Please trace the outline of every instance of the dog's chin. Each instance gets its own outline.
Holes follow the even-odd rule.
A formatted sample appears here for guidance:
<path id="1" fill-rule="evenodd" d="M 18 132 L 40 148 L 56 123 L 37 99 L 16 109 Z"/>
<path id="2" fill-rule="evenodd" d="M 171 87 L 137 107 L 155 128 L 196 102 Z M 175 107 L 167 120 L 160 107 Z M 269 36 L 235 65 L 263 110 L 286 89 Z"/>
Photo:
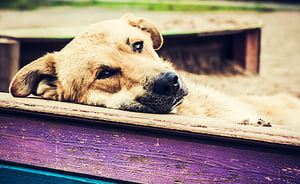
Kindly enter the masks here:
<path id="1" fill-rule="evenodd" d="M 133 102 L 121 105 L 121 109 L 124 110 L 132 111 L 137 112 L 151 113 L 162 114 L 170 113 L 175 107 L 181 104 L 183 100 L 186 95 L 186 93 L 179 93 L 179 94 L 172 96 L 167 96 L 151 94 L 146 94 L 143 96 L 139 97 Z"/>

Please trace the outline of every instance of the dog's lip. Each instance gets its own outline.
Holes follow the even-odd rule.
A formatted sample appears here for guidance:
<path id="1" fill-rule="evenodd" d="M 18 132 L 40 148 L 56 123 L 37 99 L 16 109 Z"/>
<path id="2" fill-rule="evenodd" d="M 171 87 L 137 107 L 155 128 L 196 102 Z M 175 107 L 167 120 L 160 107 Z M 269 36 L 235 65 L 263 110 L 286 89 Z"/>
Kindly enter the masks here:
<path id="1" fill-rule="evenodd" d="M 136 112 L 150 113 L 159 114 L 166 114 L 171 112 L 175 107 L 179 105 L 183 102 L 184 98 L 187 94 L 188 93 L 184 92 L 183 93 L 170 97 L 153 95 L 148 93 L 140 97 L 137 97 L 134 101 L 125 103 L 121 105 L 119 109 Z"/>
<path id="2" fill-rule="evenodd" d="M 141 112 L 147 112 L 163 114 L 171 112 L 172 110 L 183 102 L 184 98 L 187 94 L 187 91 L 182 89 L 182 90 L 175 95 L 173 96 L 169 96 L 159 95 L 149 94 L 142 97 L 137 98 L 136 101 L 147 108 L 144 109 L 152 109 L 150 110 L 145 110 Z"/>

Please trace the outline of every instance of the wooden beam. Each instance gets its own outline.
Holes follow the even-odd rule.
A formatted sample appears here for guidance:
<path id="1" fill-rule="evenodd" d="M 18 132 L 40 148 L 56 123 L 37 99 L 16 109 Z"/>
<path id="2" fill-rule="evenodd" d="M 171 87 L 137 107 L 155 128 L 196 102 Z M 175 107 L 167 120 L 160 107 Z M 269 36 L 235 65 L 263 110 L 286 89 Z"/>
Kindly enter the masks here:
<path id="1" fill-rule="evenodd" d="M 245 41 L 246 47 L 245 66 L 246 70 L 247 70 L 253 73 L 259 73 L 260 54 L 260 50 L 261 34 L 261 29 L 252 29 L 246 31 L 246 43 Z"/>
<path id="2" fill-rule="evenodd" d="M 239 62 L 240 65 L 248 71 L 254 74 L 259 74 L 260 55 L 261 29 L 259 28 L 255 28 L 257 29 L 252 29 L 246 30 L 242 33 L 234 35 L 233 48 L 233 59 Z"/>
<path id="3" fill-rule="evenodd" d="M 19 68 L 19 58 L 20 56 L 19 51 L 20 49 L 19 42 L 15 40 L 7 38 L 1 38 L 0 36 L 0 91 L 4 92 L 8 92 L 8 88 L 11 80 Z"/>
<path id="4" fill-rule="evenodd" d="M 161 114 L 139 113 L 105 108 L 85 105 L 61 102 L 35 98 L 15 98 L 8 94 L 4 93 L 0 93 L 0 109 L 3 110 L 10 111 L 19 110 L 34 114 L 38 113 L 47 116 L 56 116 L 65 118 L 78 119 L 86 121 L 90 121 L 94 124 L 99 124 L 113 125 L 137 128 L 183 134 L 189 136 L 213 138 L 232 141 L 236 140 L 248 142 L 252 142 L 256 144 L 262 143 L 290 146 L 298 149 L 300 145 L 300 140 L 299 129 L 293 127 L 274 125 L 271 127 L 258 127 L 254 125 L 246 125 L 238 124 L 235 122 L 226 122 L 221 119 L 212 118 L 190 117 L 173 114 Z"/>
<path id="5" fill-rule="evenodd" d="M 241 183 L 266 183 L 274 181 L 281 183 L 299 183 L 299 172 L 300 158 L 297 152 L 288 153 L 287 151 L 279 152 L 275 150 L 259 149 L 255 146 L 244 146 L 235 143 L 231 144 L 220 141 L 219 142 L 181 136 L 167 135 L 163 132 L 152 133 L 133 128 L 127 129 L 103 126 L 107 122 L 101 121 L 91 124 L 82 119 L 80 121 L 63 117 L 55 118 L 48 116 L 36 116 L 19 113 L 5 113 L 1 111 L 0 116 L 0 160 L 30 165 L 62 171 L 72 172 L 79 175 L 84 174 L 99 177 L 139 183 L 162 183 L 166 184 L 183 183 L 222 183 L 226 182 Z M 0 181 L 5 179 L 6 175 L 2 175 Z M 83 110 L 79 105 L 78 111 Z M 117 113 L 122 117 L 122 113 Z"/>

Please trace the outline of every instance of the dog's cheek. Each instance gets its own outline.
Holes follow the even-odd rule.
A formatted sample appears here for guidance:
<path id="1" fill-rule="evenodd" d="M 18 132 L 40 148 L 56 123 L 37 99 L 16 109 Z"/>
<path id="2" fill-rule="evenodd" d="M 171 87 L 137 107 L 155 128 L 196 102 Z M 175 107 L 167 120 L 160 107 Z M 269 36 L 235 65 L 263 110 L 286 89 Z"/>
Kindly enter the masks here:
<path id="1" fill-rule="evenodd" d="M 81 99 L 80 103 L 91 105 L 101 106 L 103 107 L 107 107 L 107 101 L 110 97 L 110 95 L 109 94 L 101 93 L 100 91 L 96 90 L 91 90 L 84 96 L 85 97 Z"/>
<path id="2" fill-rule="evenodd" d="M 85 97 L 84 101 L 80 102 L 82 103 L 92 105 L 100 106 L 110 108 L 118 109 L 122 109 L 122 104 L 131 104 L 136 103 L 135 101 L 136 97 L 136 93 L 138 93 L 136 89 L 133 89 L 133 91 L 123 90 L 113 94 L 109 93 L 104 93 L 98 90 L 89 90 L 89 91 Z"/>
<path id="3" fill-rule="evenodd" d="M 97 80 L 92 84 L 90 89 L 93 90 L 97 90 L 105 93 L 109 93 L 112 94 L 116 93 L 121 90 L 121 87 L 120 82 L 116 77 L 114 78 L 110 78 L 101 80 Z"/>

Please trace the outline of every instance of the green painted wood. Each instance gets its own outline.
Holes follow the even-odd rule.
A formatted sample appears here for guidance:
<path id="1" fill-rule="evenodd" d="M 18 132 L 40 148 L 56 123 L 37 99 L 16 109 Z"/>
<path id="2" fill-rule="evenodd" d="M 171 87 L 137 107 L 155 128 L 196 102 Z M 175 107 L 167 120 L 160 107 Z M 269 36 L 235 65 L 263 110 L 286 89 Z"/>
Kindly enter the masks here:
<path id="1" fill-rule="evenodd" d="M 111 182 L 103 181 L 95 179 L 86 178 L 77 176 L 75 176 L 53 172 L 40 170 L 30 168 L 8 165 L 4 164 L 0 164 L 0 184 L 114 184 Z"/>

